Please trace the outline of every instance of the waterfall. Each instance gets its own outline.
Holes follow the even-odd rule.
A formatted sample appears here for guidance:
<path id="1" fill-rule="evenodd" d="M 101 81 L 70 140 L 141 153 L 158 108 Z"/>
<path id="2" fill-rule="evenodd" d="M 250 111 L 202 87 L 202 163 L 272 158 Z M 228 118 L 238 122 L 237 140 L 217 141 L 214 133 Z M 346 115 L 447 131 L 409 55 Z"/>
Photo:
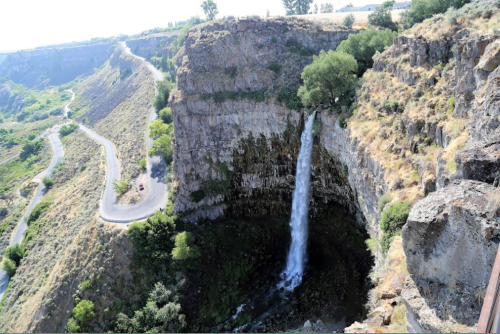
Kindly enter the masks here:
<path id="1" fill-rule="evenodd" d="M 287 267 L 281 274 L 282 282 L 278 284 L 279 288 L 283 287 L 291 291 L 301 283 L 306 259 L 307 242 L 308 232 L 308 208 L 310 176 L 310 166 L 313 140 L 312 129 L 315 116 L 315 111 L 308 119 L 301 137 L 301 147 L 298 158 L 296 176 L 296 183 L 292 203 L 292 212 L 290 224 L 292 240 L 287 260 Z"/>

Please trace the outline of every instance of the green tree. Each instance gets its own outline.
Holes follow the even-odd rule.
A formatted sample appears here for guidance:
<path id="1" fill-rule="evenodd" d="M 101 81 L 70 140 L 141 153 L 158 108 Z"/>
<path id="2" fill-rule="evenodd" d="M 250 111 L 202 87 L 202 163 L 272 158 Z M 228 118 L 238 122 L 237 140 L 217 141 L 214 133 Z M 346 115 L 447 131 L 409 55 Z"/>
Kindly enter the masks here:
<path id="1" fill-rule="evenodd" d="M 211 21 L 215 19 L 217 14 L 218 14 L 217 4 L 212 0 L 204 0 L 201 6 L 207 18 L 207 21 Z"/>
<path id="2" fill-rule="evenodd" d="M 68 320 L 67 327 L 68 332 L 73 333 L 79 333 L 81 329 L 79 325 L 76 322 L 74 318 L 71 318 Z"/>
<path id="3" fill-rule="evenodd" d="M 354 21 L 355 23 L 355 18 L 353 14 L 352 13 L 343 18 L 343 22 L 342 24 L 347 27 L 350 28 L 352 28 Z"/>
<path id="4" fill-rule="evenodd" d="M 376 26 L 384 28 L 388 28 L 392 30 L 396 30 L 396 26 L 392 20 L 391 12 L 394 4 L 395 0 L 386 1 L 381 5 L 372 13 L 368 17 L 368 21 L 370 25 Z"/>
<path id="5" fill-rule="evenodd" d="M 32 141 L 26 140 L 21 150 L 20 157 L 22 161 L 24 161 L 32 155 L 35 155 L 39 153 L 43 147 L 43 140 L 39 139 L 41 140 Z"/>
<path id="6" fill-rule="evenodd" d="M 47 189 L 49 189 L 53 186 L 55 182 L 54 179 L 53 179 L 49 177 L 45 176 L 42 180 L 42 182 Z"/>
<path id="7" fill-rule="evenodd" d="M 418 23 L 422 22 L 424 20 L 433 16 L 433 15 L 446 12 L 449 8 L 453 7 L 457 9 L 462 7 L 466 4 L 470 2 L 470 0 L 412 0 L 410 9 L 401 14 L 402 18 L 403 27 L 407 29 Z"/>
<path id="8" fill-rule="evenodd" d="M 138 165 L 142 170 L 146 170 L 147 168 L 147 162 L 145 158 L 144 158 L 142 159 L 141 159 L 137 161 Z"/>
<path id="9" fill-rule="evenodd" d="M 384 254 L 387 252 L 394 237 L 400 233 L 401 229 L 406 222 L 409 215 L 410 207 L 410 202 L 402 202 L 394 203 L 386 207 L 381 216 L 380 226 L 383 232 L 381 243 L 382 251 L 383 249 Z"/>
<path id="10" fill-rule="evenodd" d="M 183 232 L 177 234 L 175 238 L 175 247 L 172 251 L 172 258 L 175 260 L 184 260 L 198 257 L 200 254 L 199 250 L 197 246 L 192 243 L 194 243 L 192 234 L 189 232 Z"/>
<path id="11" fill-rule="evenodd" d="M 333 104 L 337 102 L 343 103 L 344 99 L 352 90 L 356 81 L 356 72 L 358 68 L 357 63 L 353 56 L 348 54 L 329 50 L 328 53 L 322 50 L 318 56 L 313 56 L 313 62 L 309 65 L 305 67 L 301 75 L 304 85 L 299 88 L 298 95 L 302 100 L 303 104 L 307 106 L 315 106 L 321 103 L 329 102 Z"/>
<path id="12" fill-rule="evenodd" d="M 373 56 L 378 51 L 383 52 L 386 47 L 392 45 L 394 37 L 396 37 L 397 33 L 393 32 L 389 29 L 382 30 L 382 31 L 371 28 L 369 29 L 360 31 L 358 34 L 352 34 L 345 40 L 341 42 L 336 51 L 346 53 L 352 55 L 356 60 L 358 64 L 358 76 L 361 77 L 365 71 L 373 66 Z"/>
<path id="13" fill-rule="evenodd" d="M 10 277 L 14 276 L 16 271 L 16 267 L 15 262 L 8 258 L 4 258 L 2 268 Z"/>
<path id="14" fill-rule="evenodd" d="M 320 13 L 333 13 L 334 10 L 333 5 L 334 4 L 329 3 L 325 3 L 320 5 Z"/>
<path id="15" fill-rule="evenodd" d="M 64 137 L 70 134 L 76 130 L 79 126 L 75 123 L 71 123 L 67 125 L 64 125 L 60 128 L 59 133 L 61 137 Z"/>
<path id="16" fill-rule="evenodd" d="M 74 317 L 74 318 L 80 325 L 84 325 L 88 323 L 95 316 L 94 309 L 94 305 L 92 301 L 86 300 L 81 300 L 76 306 L 73 311 Z"/>
<path id="17" fill-rule="evenodd" d="M 313 0 L 282 0 L 284 6 L 286 11 L 286 15 L 301 15 L 306 14 L 309 12 L 310 6 L 313 2 Z"/>
<path id="18" fill-rule="evenodd" d="M 164 108 L 167 107 L 170 94 L 170 88 L 171 90 L 170 83 L 165 80 L 161 81 L 157 81 L 157 93 L 154 100 L 153 104 L 157 113 Z"/>
<path id="19" fill-rule="evenodd" d="M 167 107 L 160 110 L 159 115 L 160 119 L 165 123 L 168 124 L 172 123 L 173 119 L 172 118 L 172 112 L 170 107 Z"/>
<path id="20" fill-rule="evenodd" d="M 159 137 L 164 134 L 168 134 L 169 128 L 170 127 L 161 120 L 154 120 L 150 125 L 150 131 L 149 136 L 150 138 L 154 138 Z"/>
<path id="21" fill-rule="evenodd" d="M 127 180 L 122 179 L 120 180 L 114 180 L 113 183 L 113 188 L 118 196 L 122 196 L 129 188 L 129 184 Z"/>
<path id="22" fill-rule="evenodd" d="M 25 249 L 18 243 L 13 246 L 7 248 L 5 252 L 6 257 L 14 262 L 16 266 L 19 266 L 21 259 L 24 257 L 25 253 Z"/>
<path id="23" fill-rule="evenodd" d="M 167 134 L 163 134 L 154 141 L 152 147 L 149 151 L 149 156 L 161 155 L 167 165 L 169 165 L 173 160 L 173 154 L 172 141 L 171 137 Z"/>

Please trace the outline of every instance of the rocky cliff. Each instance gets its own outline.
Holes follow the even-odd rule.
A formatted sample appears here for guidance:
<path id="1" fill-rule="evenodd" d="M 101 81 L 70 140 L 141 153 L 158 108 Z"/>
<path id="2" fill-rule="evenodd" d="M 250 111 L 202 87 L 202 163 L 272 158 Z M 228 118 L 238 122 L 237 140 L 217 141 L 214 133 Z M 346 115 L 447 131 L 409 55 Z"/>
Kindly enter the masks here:
<path id="1" fill-rule="evenodd" d="M 394 296 L 403 299 L 407 308 L 408 329 L 416 331 L 474 331 L 498 242 L 498 194 L 492 185 L 498 183 L 499 146 L 498 66 L 500 62 L 499 37 L 491 28 L 499 17 L 496 3 L 476 2 L 429 19 L 398 36 L 391 47 L 381 54 L 376 54 L 374 68 L 366 72 L 356 96 L 355 110 L 352 115 L 339 115 L 320 109 L 317 118 L 315 147 L 313 155 L 310 216 L 321 215 L 322 207 L 336 202 L 355 213 L 375 240 L 381 238 L 379 198 L 386 193 L 394 201 L 415 202 L 403 234 L 403 245 L 410 275 L 405 282 L 399 282 Z M 185 46 L 178 55 L 178 84 L 171 101 L 175 125 L 174 189 L 176 210 L 187 220 L 210 219 L 225 215 L 258 214 L 276 215 L 289 213 L 303 117 L 287 94 L 297 88 L 302 67 L 311 61 L 310 54 L 323 49 L 333 49 L 351 32 L 337 27 L 318 26 L 306 20 L 231 20 L 200 26 L 190 31 Z M 383 266 L 384 256 L 378 248 L 376 271 Z M 468 266 L 456 268 L 457 261 Z M 340 118 L 349 117 L 346 125 Z M 463 245 L 470 245 L 466 253 Z"/>
<path id="2" fill-rule="evenodd" d="M 9 54 L 0 64 L 0 77 L 7 76 L 15 82 L 23 84 L 28 87 L 33 88 L 42 88 L 51 85 L 57 86 L 71 81 L 81 75 L 88 75 L 93 73 L 95 68 L 99 68 L 109 57 L 114 49 L 111 43 L 86 46 L 39 50 L 21 51 Z"/>
<path id="3" fill-rule="evenodd" d="M 179 30 L 175 31 L 160 33 L 146 36 L 141 38 L 131 39 L 126 41 L 127 45 L 131 50 L 133 54 L 149 59 L 154 56 L 163 57 L 168 51 L 168 49 L 173 40 L 179 36 Z"/>
<path id="4" fill-rule="evenodd" d="M 312 60 L 312 55 L 324 49 L 335 49 L 352 31 L 335 25 L 323 26 L 310 22 L 296 19 L 246 19 L 242 20 L 230 20 L 202 25 L 190 30 L 183 48 L 177 56 L 178 67 L 177 90 L 172 93 L 171 106 L 174 112 L 175 134 L 175 154 L 174 165 L 176 210 L 190 220 L 205 218 L 213 219 L 223 215 L 259 214 L 272 215 L 289 214 L 292 190 L 294 186 L 295 166 L 300 146 L 300 136 L 303 125 L 303 113 L 295 109 L 293 92 L 299 86 L 301 69 Z M 354 210 L 352 194 L 345 180 L 347 174 L 340 163 L 328 155 L 325 150 L 317 146 L 313 154 L 312 203 L 313 211 L 332 202 L 339 202 Z"/>

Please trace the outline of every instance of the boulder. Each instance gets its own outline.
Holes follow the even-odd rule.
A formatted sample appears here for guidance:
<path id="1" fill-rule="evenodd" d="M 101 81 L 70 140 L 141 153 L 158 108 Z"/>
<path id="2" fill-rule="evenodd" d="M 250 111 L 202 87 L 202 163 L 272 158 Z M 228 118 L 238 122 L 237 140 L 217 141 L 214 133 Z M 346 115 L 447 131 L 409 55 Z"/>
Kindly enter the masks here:
<path id="1" fill-rule="evenodd" d="M 488 284 L 491 268 L 494 261 L 498 246 L 497 238 L 500 234 L 499 223 L 492 212 L 496 211 L 491 205 L 490 200 L 496 188 L 485 183 L 469 180 L 454 181 L 447 187 L 431 194 L 414 205 L 402 233 L 404 249 L 407 259 L 408 271 L 419 277 L 447 284 L 465 284 L 472 287 L 484 286 Z"/>
<path id="2" fill-rule="evenodd" d="M 356 322 L 350 326 L 346 328 L 345 327 L 344 333 L 373 333 L 374 331 L 366 325 L 358 322 Z"/>

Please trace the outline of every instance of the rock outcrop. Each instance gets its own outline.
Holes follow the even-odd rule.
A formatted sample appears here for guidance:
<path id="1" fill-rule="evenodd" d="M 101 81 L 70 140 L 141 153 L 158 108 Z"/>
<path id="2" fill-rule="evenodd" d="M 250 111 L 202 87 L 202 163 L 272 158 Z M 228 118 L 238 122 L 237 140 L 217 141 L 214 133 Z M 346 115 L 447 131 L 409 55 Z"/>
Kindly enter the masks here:
<path id="1" fill-rule="evenodd" d="M 113 51 L 113 47 L 111 43 L 84 46 L 24 51 L 8 54 L 7 58 L 0 64 L 0 77 L 6 76 L 16 82 L 31 88 L 42 88 L 51 85 L 57 86 L 71 81 L 81 75 L 88 75 L 93 73 L 95 68 L 99 68 L 109 57 Z"/>
<path id="2" fill-rule="evenodd" d="M 300 81 L 300 74 L 303 67 L 312 61 L 312 55 L 323 49 L 335 49 L 352 31 L 336 25 L 323 26 L 303 20 L 290 18 L 263 20 L 259 19 L 229 20 L 198 26 L 189 31 L 184 47 L 177 56 L 178 67 L 177 90 L 173 92 L 170 104 L 173 111 L 175 127 L 175 151 L 174 166 L 176 211 L 183 214 L 187 220 L 206 218 L 214 219 L 223 215 L 260 214 L 274 215 L 289 214 L 295 173 L 295 166 L 299 148 L 304 115 L 289 107 Z M 312 201 L 312 214 L 319 213 L 316 209 L 332 201 L 344 204 L 354 211 L 355 199 L 349 186 L 344 180 L 347 174 L 341 163 L 329 156 L 324 149 L 318 147 L 313 154 Z"/>
<path id="3" fill-rule="evenodd" d="M 135 39 L 131 39 L 126 41 L 127 45 L 131 50 L 133 54 L 149 59 L 154 56 L 162 57 L 166 55 L 168 51 L 169 47 L 173 40 L 179 36 L 179 30 L 169 32 L 159 33 Z"/>

